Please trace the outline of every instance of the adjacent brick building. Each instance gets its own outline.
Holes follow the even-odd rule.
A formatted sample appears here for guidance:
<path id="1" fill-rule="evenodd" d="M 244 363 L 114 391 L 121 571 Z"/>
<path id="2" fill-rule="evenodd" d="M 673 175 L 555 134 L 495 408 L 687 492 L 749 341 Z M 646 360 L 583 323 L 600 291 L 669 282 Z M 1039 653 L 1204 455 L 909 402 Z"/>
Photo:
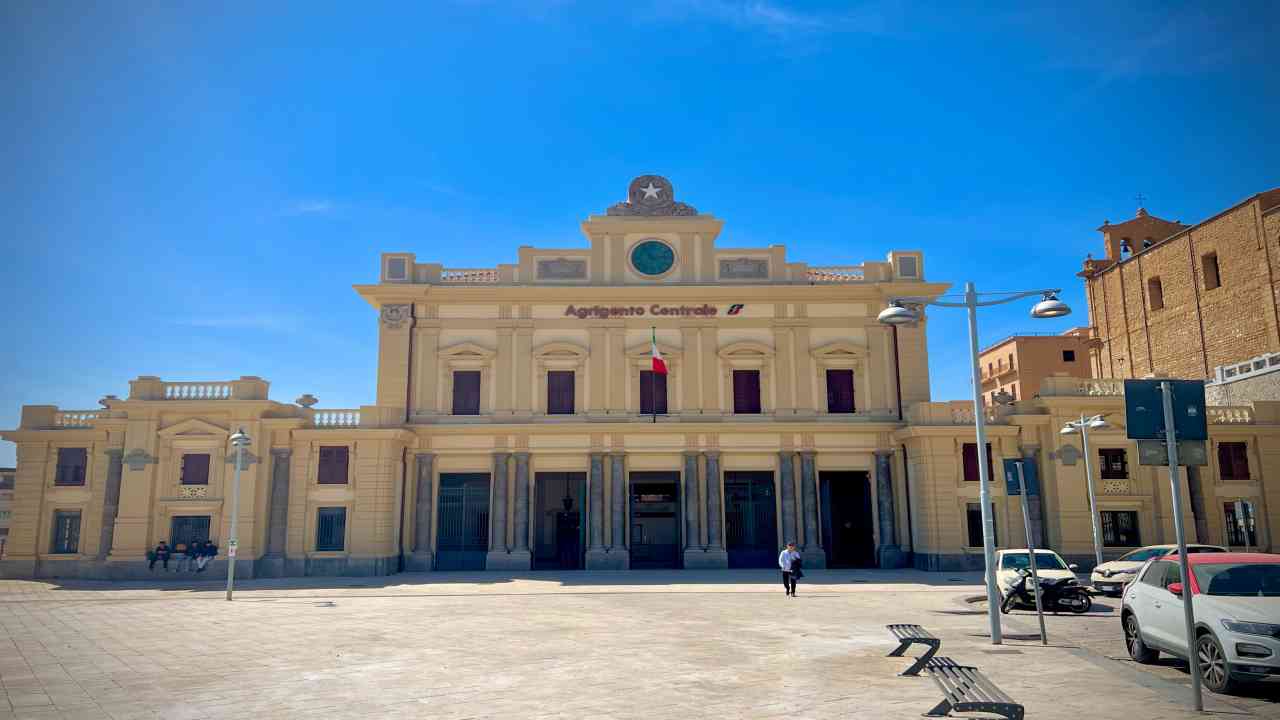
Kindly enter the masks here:
<path id="1" fill-rule="evenodd" d="M 1093 335 L 1098 340 L 1090 358 L 1095 378 L 1138 378 L 1155 373 L 1187 378 L 1212 378 L 1214 368 L 1280 350 L 1280 192 L 1279 188 L 1256 194 L 1193 227 L 1155 217 L 1140 208 L 1134 218 L 1118 224 L 1105 223 L 1098 230 L 1103 234 L 1105 258 L 1088 258 L 1080 275 L 1085 280 Z"/>
<path id="2" fill-rule="evenodd" d="M 1036 396 L 1044 379 L 1056 374 L 1082 378 L 1091 378 L 1090 349 L 1092 345 L 1089 327 L 1076 327 L 1059 334 L 1027 334 L 1010 336 L 991 345 L 979 353 L 983 403 L 989 406 L 997 405 L 997 395 L 1002 392 L 1009 394 L 1012 400 L 1023 400 Z"/>

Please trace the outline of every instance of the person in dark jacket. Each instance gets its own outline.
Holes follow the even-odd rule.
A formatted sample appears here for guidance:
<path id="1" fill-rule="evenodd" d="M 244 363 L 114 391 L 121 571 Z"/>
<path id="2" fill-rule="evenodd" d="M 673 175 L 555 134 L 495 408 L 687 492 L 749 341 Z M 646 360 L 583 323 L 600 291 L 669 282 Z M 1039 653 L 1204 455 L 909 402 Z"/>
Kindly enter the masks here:
<path id="1" fill-rule="evenodd" d="M 179 565 L 179 570 L 183 570 L 184 564 L 191 573 L 197 571 L 197 562 L 201 553 L 202 543 L 195 540 L 188 542 L 184 554 L 183 560 Z"/>
<path id="2" fill-rule="evenodd" d="M 161 540 L 152 553 L 149 565 L 149 570 L 153 571 L 157 561 L 163 562 L 163 570 L 168 571 L 168 564 L 171 554 L 170 549 L 166 541 Z"/>
<path id="3" fill-rule="evenodd" d="M 206 540 L 201 549 L 199 557 L 197 559 L 197 571 L 202 572 L 207 568 L 207 564 L 217 555 L 218 547 L 210 540 Z"/>
<path id="4" fill-rule="evenodd" d="M 800 568 L 802 564 L 801 556 L 794 542 L 788 542 L 778 559 L 778 563 L 781 570 L 783 583 L 787 596 L 795 597 L 797 579 L 802 575 Z"/>

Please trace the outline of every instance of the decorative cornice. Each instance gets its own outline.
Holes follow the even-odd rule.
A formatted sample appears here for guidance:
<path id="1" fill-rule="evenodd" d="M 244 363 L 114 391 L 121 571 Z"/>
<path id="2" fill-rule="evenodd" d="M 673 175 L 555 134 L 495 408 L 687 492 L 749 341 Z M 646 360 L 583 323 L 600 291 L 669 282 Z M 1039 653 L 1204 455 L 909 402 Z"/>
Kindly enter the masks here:
<path id="1" fill-rule="evenodd" d="M 156 458 L 140 448 L 135 448 L 123 456 L 122 460 L 128 466 L 131 471 L 143 470 L 147 464 L 156 464 Z"/>

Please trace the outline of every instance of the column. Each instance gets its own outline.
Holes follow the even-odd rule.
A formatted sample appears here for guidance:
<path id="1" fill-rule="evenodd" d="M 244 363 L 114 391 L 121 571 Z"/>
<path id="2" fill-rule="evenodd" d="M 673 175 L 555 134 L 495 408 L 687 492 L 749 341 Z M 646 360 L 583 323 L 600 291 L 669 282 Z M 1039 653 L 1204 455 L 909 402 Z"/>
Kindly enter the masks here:
<path id="1" fill-rule="evenodd" d="M 432 515 L 434 499 L 434 454 L 429 452 L 415 453 L 415 489 L 414 530 L 412 552 L 406 563 L 406 569 L 412 572 L 425 572 L 433 569 L 432 537 Z"/>
<path id="2" fill-rule="evenodd" d="M 101 562 L 106 560 L 111 550 L 116 516 L 118 511 L 121 479 L 123 470 L 122 465 L 123 449 L 113 448 L 106 451 L 108 458 L 108 463 L 99 550 L 97 560 Z"/>
<path id="3" fill-rule="evenodd" d="M 779 491 L 781 502 L 783 543 L 799 542 L 796 536 L 795 518 L 796 510 L 794 491 L 794 476 L 793 451 L 781 451 L 779 455 L 780 462 Z"/>
<path id="4" fill-rule="evenodd" d="M 603 467 L 604 453 L 592 452 L 590 455 L 588 520 L 589 524 L 589 544 L 586 555 L 586 569 L 590 570 L 609 569 L 609 560 L 607 551 L 603 544 L 604 488 Z"/>
<path id="5" fill-rule="evenodd" d="M 1044 484 L 1041 469 L 1038 465 L 1037 458 L 1039 447 L 1035 445 L 1027 445 L 1020 448 L 1024 463 L 1036 466 L 1037 476 L 1040 480 L 1040 488 L 1038 493 L 1027 496 L 1030 525 L 1032 534 L 1032 541 L 1036 547 L 1045 547 L 1044 517 L 1042 501 L 1043 489 Z"/>
<path id="6" fill-rule="evenodd" d="M 290 466 L 292 450 L 287 448 L 271 448 L 270 455 L 272 461 L 270 487 L 268 493 L 267 526 L 267 538 L 266 551 L 255 569 L 255 574 L 264 577 L 282 577 L 285 572 L 284 563 L 287 535 Z"/>
<path id="7" fill-rule="evenodd" d="M 880 538 L 880 545 L 878 549 L 879 567 L 884 568 L 900 568 L 906 566 L 906 555 L 898 544 L 896 534 L 896 516 L 892 475 L 892 463 L 894 455 L 892 450 L 875 450 L 876 468 L 877 508 Z"/>
<path id="8" fill-rule="evenodd" d="M 700 531 L 698 519 L 700 505 L 698 487 L 698 452 L 688 451 L 684 453 L 683 490 L 683 502 L 685 514 L 683 537 L 686 555 L 691 552 L 704 549 L 700 544 Z"/>
<path id="9" fill-rule="evenodd" d="M 510 554 L 512 565 L 518 565 L 521 570 L 531 570 L 532 556 L 528 545 L 529 527 L 529 452 L 514 452 L 515 464 L 515 501 L 513 527 L 514 533 L 512 549 Z"/>
<path id="10" fill-rule="evenodd" d="M 492 496 L 490 520 L 490 545 L 486 560 L 486 569 L 495 570 L 507 569 L 509 550 L 506 541 L 507 529 L 506 525 L 508 486 L 507 476 L 509 453 L 496 451 L 493 455 L 493 467 L 491 491 Z"/>
<path id="11" fill-rule="evenodd" d="M 805 538 L 802 553 L 806 567 L 825 568 L 826 554 L 822 547 L 818 524 L 815 451 L 810 450 L 800 451 L 801 467 L 801 493 L 803 525 Z"/>
<path id="12" fill-rule="evenodd" d="M 721 482 L 720 465 L 719 461 L 720 453 L 716 451 L 708 451 L 703 453 L 706 461 L 706 491 L 708 552 L 724 551 L 724 544 L 722 534 Z"/>
<path id="13" fill-rule="evenodd" d="M 610 473 L 611 539 L 608 558 L 611 569 L 624 570 L 629 568 L 629 550 L 626 545 L 625 538 L 626 522 L 625 505 L 627 497 L 625 485 L 625 453 L 615 452 L 610 454 L 611 464 Z"/>

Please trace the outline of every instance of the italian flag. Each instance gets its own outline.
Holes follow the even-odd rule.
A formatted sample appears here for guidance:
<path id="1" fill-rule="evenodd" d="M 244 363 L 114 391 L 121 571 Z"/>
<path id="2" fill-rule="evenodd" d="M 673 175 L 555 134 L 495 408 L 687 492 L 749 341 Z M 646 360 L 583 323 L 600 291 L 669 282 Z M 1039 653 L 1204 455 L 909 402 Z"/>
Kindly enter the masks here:
<path id="1" fill-rule="evenodd" d="M 668 372 L 666 364 L 661 355 L 656 342 L 656 330 L 652 329 L 651 348 L 652 371 L 657 374 L 666 375 Z"/>

